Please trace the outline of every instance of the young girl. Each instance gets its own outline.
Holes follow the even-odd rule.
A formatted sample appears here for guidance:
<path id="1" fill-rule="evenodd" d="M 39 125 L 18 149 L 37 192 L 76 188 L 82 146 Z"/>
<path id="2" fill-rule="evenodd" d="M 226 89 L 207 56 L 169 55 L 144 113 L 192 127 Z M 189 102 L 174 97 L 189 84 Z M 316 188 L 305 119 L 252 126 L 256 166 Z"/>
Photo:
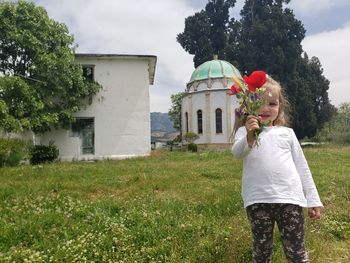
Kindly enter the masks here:
<path id="1" fill-rule="evenodd" d="M 292 129 L 285 127 L 286 121 L 284 110 L 286 101 L 283 97 L 280 85 L 270 77 L 266 75 L 266 83 L 262 86 L 266 88 L 264 95 L 266 102 L 259 111 L 259 117 L 250 115 L 246 119 L 244 126 L 239 128 L 234 135 L 232 151 L 234 156 L 243 160 L 242 196 L 252 230 L 253 240 L 253 262 L 271 262 L 274 226 L 276 221 L 279 230 L 281 239 L 288 262 L 298 263 L 303 262 L 309 262 L 304 240 L 304 219 L 302 207 L 308 207 L 308 213 L 311 219 L 319 219 L 321 215 L 321 202 L 307 163 L 299 143 Z M 267 125 L 259 136 L 259 146 L 253 131 L 259 128 L 259 122 Z"/>

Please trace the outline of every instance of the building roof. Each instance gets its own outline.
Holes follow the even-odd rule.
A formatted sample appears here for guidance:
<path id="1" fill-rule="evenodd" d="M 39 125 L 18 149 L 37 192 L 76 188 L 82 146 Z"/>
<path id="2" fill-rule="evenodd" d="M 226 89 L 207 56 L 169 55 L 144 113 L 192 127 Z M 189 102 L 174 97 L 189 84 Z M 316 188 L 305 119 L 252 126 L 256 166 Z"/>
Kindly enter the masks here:
<path id="1" fill-rule="evenodd" d="M 149 84 L 152 85 L 154 84 L 155 71 L 156 69 L 157 56 L 153 55 L 141 55 L 121 54 L 106 54 L 86 53 L 76 53 L 75 56 L 78 57 L 82 57 L 86 58 L 87 57 L 103 59 L 141 59 L 148 60 L 149 81 Z"/>
<path id="2" fill-rule="evenodd" d="M 213 59 L 202 64 L 195 69 L 191 76 L 191 78 L 187 85 L 191 84 L 192 82 L 206 79 L 221 78 L 225 77 L 228 78 L 237 77 L 242 78 L 240 73 L 237 68 L 232 65 L 232 64 L 228 62 L 223 60 Z"/>

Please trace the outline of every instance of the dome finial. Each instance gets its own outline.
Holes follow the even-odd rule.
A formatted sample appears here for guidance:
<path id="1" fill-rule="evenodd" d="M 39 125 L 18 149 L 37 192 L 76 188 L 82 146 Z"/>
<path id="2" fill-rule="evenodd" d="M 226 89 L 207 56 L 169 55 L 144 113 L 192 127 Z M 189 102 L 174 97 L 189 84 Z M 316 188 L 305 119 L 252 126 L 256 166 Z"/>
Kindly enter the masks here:
<path id="1" fill-rule="evenodd" d="M 214 60 L 218 60 L 218 55 L 216 54 L 214 54 L 213 57 Z"/>

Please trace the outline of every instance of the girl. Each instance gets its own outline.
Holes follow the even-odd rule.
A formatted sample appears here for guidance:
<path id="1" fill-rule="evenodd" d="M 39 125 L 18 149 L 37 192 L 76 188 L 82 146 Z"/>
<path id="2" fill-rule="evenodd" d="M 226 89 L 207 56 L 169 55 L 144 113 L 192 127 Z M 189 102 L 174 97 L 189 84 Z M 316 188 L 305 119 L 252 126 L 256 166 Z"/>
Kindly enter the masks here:
<path id="1" fill-rule="evenodd" d="M 320 219 L 322 205 L 307 163 L 299 143 L 292 129 L 286 127 L 285 106 L 286 102 L 282 95 L 281 86 L 270 77 L 266 76 L 264 97 L 266 104 L 260 108 L 258 117 L 250 115 L 246 118 L 245 124 L 237 130 L 234 136 L 232 151 L 234 156 L 243 160 L 242 195 L 244 203 L 251 226 L 253 238 L 253 262 L 271 262 L 274 226 L 276 221 L 279 230 L 281 239 L 288 262 L 298 263 L 303 262 L 309 262 L 304 240 L 304 219 L 302 207 L 308 207 L 308 212 L 311 219 Z M 259 128 L 259 121 L 267 126 L 259 136 L 259 146 L 253 131 Z"/>

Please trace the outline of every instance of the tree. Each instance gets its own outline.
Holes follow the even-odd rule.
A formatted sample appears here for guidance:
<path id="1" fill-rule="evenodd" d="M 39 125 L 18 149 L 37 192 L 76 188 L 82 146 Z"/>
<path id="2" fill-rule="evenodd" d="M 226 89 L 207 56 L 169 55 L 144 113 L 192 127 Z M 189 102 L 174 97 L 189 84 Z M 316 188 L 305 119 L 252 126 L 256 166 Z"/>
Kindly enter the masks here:
<path id="1" fill-rule="evenodd" d="M 66 26 L 49 18 L 44 8 L 34 6 L 35 4 L 23 1 L 17 2 L 6 2 L 0 3 L 0 128 L 7 132 L 30 130 L 36 132 L 45 132 L 52 128 L 67 127 L 73 120 L 73 114 L 84 106 L 83 99 L 95 93 L 100 89 L 100 85 L 83 77 L 82 67 L 75 62 L 73 36 L 69 34 Z"/>
<path id="2" fill-rule="evenodd" d="M 226 38 L 218 37 L 205 31 L 204 37 L 207 43 L 211 43 L 212 50 L 206 48 L 207 52 L 214 50 L 213 45 L 217 41 L 221 43 L 219 54 L 221 59 L 227 60 L 241 70 L 244 74 L 248 74 L 255 70 L 263 70 L 280 82 L 285 89 L 291 107 L 292 119 L 291 125 L 294 129 L 298 138 L 313 137 L 317 132 L 330 117 L 335 108 L 329 103 L 328 94 L 329 82 L 323 75 L 321 64 L 316 57 L 309 59 L 302 49 L 301 42 L 305 36 L 305 30 L 301 22 L 295 18 L 292 10 L 286 7 L 290 0 L 247 0 L 241 11 L 241 18 L 238 22 L 232 17 L 227 24 L 228 15 L 224 12 L 209 12 L 207 8 L 204 12 L 209 22 L 204 26 L 214 29 L 214 20 L 209 14 L 221 16 L 221 25 L 225 25 Z M 195 47 L 201 44 L 195 34 L 198 30 L 199 23 L 190 24 L 189 16 L 185 22 L 185 30 L 183 34 L 186 40 L 185 45 L 179 41 L 182 46 L 191 54 L 195 54 L 195 66 L 197 61 L 207 61 L 210 54 L 203 55 L 200 51 L 202 47 Z M 208 5 L 213 2 L 217 4 L 224 1 L 209 1 Z M 178 38 L 183 35 L 179 34 Z"/>
<path id="3" fill-rule="evenodd" d="M 350 102 L 345 102 L 340 104 L 338 108 L 334 114 L 333 114 L 331 119 L 326 123 L 322 129 L 318 131 L 316 138 L 320 141 L 331 141 L 339 143 L 345 143 L 350 144 Z"/>
<path id="4" fill-rule="evenodd" d="M 350 102 L 345 102 L 339 105 L 338 112 L 340 117 L 339 122 L 341 123 L 339 123 L 342 128 L 341 128 L 343 132 L 350 132 Z"/>
<path id="5" fill-rule="evenodd" d="M 171 101 L 172 103 L 171 108 L 170 108 L 168 113 L 169 117 L 173 123 L 173 127 L 181 132 L 181 107 L 182 99 L 186 93 L 184 92 L 179 92 L 179 93 L 171 95 Z"/>
<path id="6" fill-rule="evenodd" d="M 194 142 L 195 140 L 199 139 L 199 135 L 193 132 L 187 132 L 184 136 L 184 140 L 188 143 L 187 147 L 188 151 L 196 152 L 198 151 L 198 147 L 197 146 Z"/>
<path id="7" fill-rule="evenodd" d="M 225 57 L 224 51 L 227 41 L 227 25 L 229 21 L 229 9 L 234 6 L 236 0 L 209 0 L 206 6 L 205 10 L 195 13 L 196 14 L 185 19 L 185 28 L 183 33 L 178 34 L 177 40 L 186 51 L 194 55 L 194 63 L 195 67 L 213 58 L 213 54 L 217 54 L 221 58 Z"/>
<path id="8" fill-rule="evenodd" d="M 0 96 L 0 128 L 6 132 L 19 131 L 23 129 L 29 129 L 36 124 L 35 116 L 44 108 L 44 105 L 36 95 L 34 90 L 20 77 L 0 77 L 0 87 L 1 91 Z"/>
<path id="9" fill-rule="evenodd" d="M 308 58 L 307 54 L 304 54 L 304 57 L 300 59 L 297 69 L 297 76 L 289 82 L 289 89 L 286 91 L 290 94 L 296 93 L 293 102 L 293 113 L 296 114 L 293 122 L 293 126 L 297 132 L 297 137 L 302 138 L 306 136 L 310 137 L 314 137 L 318 130 L 322 129 L 323 125 L 330 120 L 332 116 L 336 111 L 335 107 L 330 104 L 327 91 L 329 87 L 329 81 L 324 77 L 320 62 L 317 57 Z"/>
<path id="10" fill-rule="evenodd" d="M 323 75 L 321 64 L 318 59 L 314 57 L 309 59 L 306 53 L 303 52 L 301 42 L 305 36 L 305 30 L 301 22 L 295 18 L 292 10 L 283 6 L 291 1 L 287 0 L 247 0 L 241 12 L 242 19 L 238 23 L 231 23 L 232 26 L 230 32 L 229 43 L 226 49 L 228 59 L 238 61 L 240 67 L 243 72 L 247 73 L 257 69 L 263 69 L 279 81 L 286 90 L 286 94 L 291 106 L 292 127 L 294 128 L 297 136 L 300 139 L 306 136 L 311 137 L 315 136 L 318 129 L 322 127 L 324 123 L 330 119 L 332 111 L 332 106 L 329 101 L 327 91 L 329 87 L 329 82 Z"/>

